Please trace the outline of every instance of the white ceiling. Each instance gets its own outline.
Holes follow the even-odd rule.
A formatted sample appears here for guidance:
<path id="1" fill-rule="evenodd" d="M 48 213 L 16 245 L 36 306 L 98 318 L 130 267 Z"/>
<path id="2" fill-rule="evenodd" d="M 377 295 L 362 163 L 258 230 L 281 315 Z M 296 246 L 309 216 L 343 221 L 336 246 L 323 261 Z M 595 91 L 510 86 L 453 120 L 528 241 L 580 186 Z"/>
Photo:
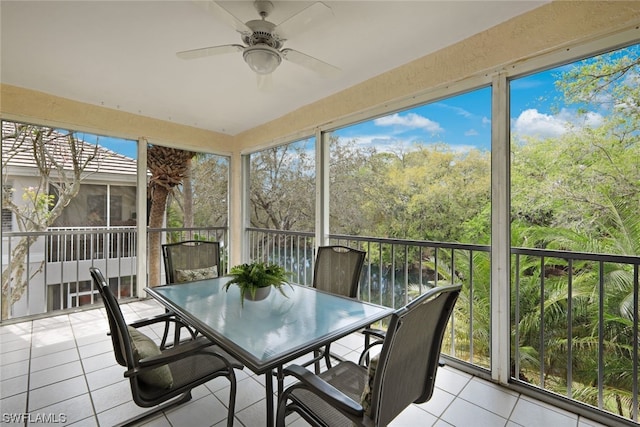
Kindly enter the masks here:
<path id="1" fill-rule="evenodd" d="M 2 83 L 18 86 L 92 104 L 233 135 L 281 116 L 289 112 L 461 40 L 541 5 L 548 1 L 324 1 L 334 14 L 331 18 L 310 24 L 308 30 L 290 38 L 284 45 L 339 67 L 343 71 L 338 78 L 325 79 L 298 65 L 284 61 L 274 73 L 269 90 L 259 89 L 255 75 L 244 62 L 239 52 L 187 61 L 177 58 L 175 53 L 179 51 L 223 44 L 242 44 L 239 33 L 194 1 L 18 1 L 2 0 L 0 4 L 1 24 L 1 51 L 0 76 Z M 275 9 L 268 19 L 276 25 L 313 3 L 308 1 L 273 1 Z M 259 18 L 251 1 L 221 1 L 220 5 L 244 22 Z"/>

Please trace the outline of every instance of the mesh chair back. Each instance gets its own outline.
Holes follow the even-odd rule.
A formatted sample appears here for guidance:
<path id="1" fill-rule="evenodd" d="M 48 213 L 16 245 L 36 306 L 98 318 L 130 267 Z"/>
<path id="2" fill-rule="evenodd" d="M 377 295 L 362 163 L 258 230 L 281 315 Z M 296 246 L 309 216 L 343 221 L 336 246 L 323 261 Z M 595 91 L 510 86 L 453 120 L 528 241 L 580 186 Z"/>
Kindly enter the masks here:
<path id="1" fill-rule="evenodd" d="M 168 283 L 178 283 L 176 270 L 192 270 L 216 266 L 218 277 L 221 273 L 220 260 L 220 242 L 200 241 L 190 240 L 176 243 L 162 245 L 166 277 Z"/>
<path id="2" fill-rule="evenodd" d="M 430 399 L 433 392 L 443 336 L 461 288 L 460 284 L 455 286 L 435 287 L 392 315 L 375 374 L 371 400 L 372 417 L 375 421 L 375 425 L 386 425 L 411 403 L 422 403 Z"/>
<path id="3" fill-rule="evenodd" d="M 359 281 L 366 252 L 343 246 L 324 246 L 318 248 L 314 269 L 314 275 L 313 286 L 318 289 L 329 292 L 353 298 L 357 297 Z"/>
<path id="4" fill-rule="evenodd" d="M 133 355 L 126 323 L 116 299 L 108 285 L 102 273 L 98 268 L 92 267 L 90 273 L 104 303 L 107 315 L 114 352 L 116 360 L 121 366 L 132 367 L 134 363 Z"/>

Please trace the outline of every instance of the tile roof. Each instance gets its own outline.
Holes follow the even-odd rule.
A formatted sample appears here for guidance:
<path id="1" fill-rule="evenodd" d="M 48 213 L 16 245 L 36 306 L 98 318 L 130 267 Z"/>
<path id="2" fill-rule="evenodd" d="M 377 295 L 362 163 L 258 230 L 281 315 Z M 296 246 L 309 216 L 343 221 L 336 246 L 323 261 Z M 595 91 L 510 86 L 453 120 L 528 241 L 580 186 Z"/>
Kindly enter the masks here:
<path id="1" fill-rule="evenodd" d="M 72 159 L 69 142 L 69 132 L 67 131 L 3 121 L 2 126 L 2 161 L 3 167 L 7 166 L 31 168 L 36 168 L 31 139 L 26 133 L 40 128 L 46 132 L 44 137 L 48 150 L 54 161 L 60 164 L 66 170 L 73 170 Z M 84 171 L 86 173 L 93 173 L 97 172 L 130 175 L 136 176 L 137 172 L 137 160 L 115 152 L 99 145 L 99 138 L 97 143 L 91 143 L 81 140 L 75 135 L 77 141 L 76 148 L 81 160 L 85 161 L 95 154 L 95 159 L 88 164 Z M 21 129 L 20 137 L 16 138 L 16 133 L 21 126 L 26 126 Z"/>

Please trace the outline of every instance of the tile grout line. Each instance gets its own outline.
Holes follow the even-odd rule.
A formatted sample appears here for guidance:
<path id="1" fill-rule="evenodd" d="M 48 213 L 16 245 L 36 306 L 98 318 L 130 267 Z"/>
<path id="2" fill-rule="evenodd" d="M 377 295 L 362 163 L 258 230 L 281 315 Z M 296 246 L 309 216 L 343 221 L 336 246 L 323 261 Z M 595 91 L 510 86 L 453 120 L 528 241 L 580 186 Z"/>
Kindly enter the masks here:
<path id="1" fill-rule="evenodd" d="M 29 358 L 27 366 L 28 366 L 27 371 L 27 386 L 25 404 L 25 414 L 27 414 L 29 409 L 30 390 L 31 380 L 31 372 L 33 340 L 33 321 L 30 321 L 29 324 L 30 325 L 29 332 Z M 27 427 L 28 425 L 28 418 L 24 420 L 24 426 Z"/>
<path id="2" fill-rule="evenodd" d="M 97 426 L 99 427 L 100 423 L 98 417 L 98 413 L 96 409 L 90 387 L 88 383 L 87 374 L 81 353 L 80 352 L 77 338 L 75 329 L 72 321 L 70 315 L 67 314 L 76 350 L 79 359 L 83 377 L 85 384 L 87 388 L 87 393 L 90 400 L 93 414 L 93 418 L 94 418 Z M 101 314 L 103 313 L 98 310 Z M 91 418 L 87 417 L 86 419 Z"/>

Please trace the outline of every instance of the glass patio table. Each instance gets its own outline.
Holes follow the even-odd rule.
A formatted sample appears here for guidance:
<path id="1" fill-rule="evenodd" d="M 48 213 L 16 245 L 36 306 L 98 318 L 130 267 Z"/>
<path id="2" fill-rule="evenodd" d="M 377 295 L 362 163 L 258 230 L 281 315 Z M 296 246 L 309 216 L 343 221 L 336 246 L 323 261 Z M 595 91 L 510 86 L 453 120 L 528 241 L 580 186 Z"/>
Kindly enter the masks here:
<path id="1" fill-rule="evenodd" d="M 236 358 L 256 374 L 265 374 L 267 417 L 267 426 L 274 424 L 273 391 L 273 372 L 277 372 L 279 392 L 282 384 L 281 368 L 284 364 L 371 324 L 391 314 L 392 309 L 320 291 L 308 286 L 294 284 L 282 286 L 285 296 L 276 289 L 272 289 L 268 297 L 260 301 L 245 300 L 242 304 L 239 288 L 232 284 L 226 292 L 223 286 L 232 278 L 224 276 L 217 278 L 145 289 L 148 294 L 202 334 L 213 341 Z"/>

